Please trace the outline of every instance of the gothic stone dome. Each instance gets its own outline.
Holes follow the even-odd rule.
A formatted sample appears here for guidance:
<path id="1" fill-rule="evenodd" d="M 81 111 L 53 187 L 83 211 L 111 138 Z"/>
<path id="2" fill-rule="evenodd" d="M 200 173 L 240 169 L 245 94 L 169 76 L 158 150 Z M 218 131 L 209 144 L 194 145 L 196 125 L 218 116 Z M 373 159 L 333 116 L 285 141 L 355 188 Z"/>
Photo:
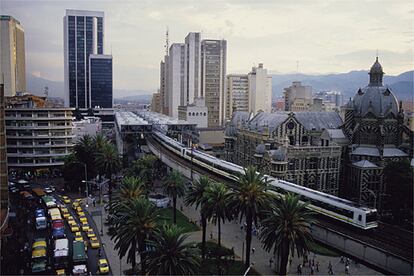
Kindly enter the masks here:
<path id="1" fill-rule="evenodd" d="M 382 81 L 384 73 L 381 65 L 378 61 L 378 56 L 369 73 L 370 77 L 370 82 L 367 86 L 362 89 L 359 89 L 357 93 L 353 99 L 353 105 L 355 113 L 360 116 L 365 116 L 370 113 L 377 117 L 382 116 L 388 116 L 390 113 L 397 117 L 399 109 L 398 106 L 398 102 L 395 96 L 389 88 L 383 86 Z"/>

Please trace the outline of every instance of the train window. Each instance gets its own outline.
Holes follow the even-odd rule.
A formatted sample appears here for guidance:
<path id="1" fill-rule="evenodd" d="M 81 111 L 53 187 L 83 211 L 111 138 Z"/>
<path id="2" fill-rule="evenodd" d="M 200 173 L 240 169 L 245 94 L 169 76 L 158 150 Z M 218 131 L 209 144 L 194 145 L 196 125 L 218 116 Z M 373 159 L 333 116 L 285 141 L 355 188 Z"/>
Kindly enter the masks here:
<path id="1" fill-rule="evenodd" d="M 362 216 L 360 215 L 358 215 L 358 220 L 361 221 L 362 220 Z"/>
<path id="2" fill-rule="evenodd" d="M 376 212 L 372 212 L 366 215 L 366 223 L 373 222 L 371 221 L 376 221 L 377 219 L 377 214 Z"/>

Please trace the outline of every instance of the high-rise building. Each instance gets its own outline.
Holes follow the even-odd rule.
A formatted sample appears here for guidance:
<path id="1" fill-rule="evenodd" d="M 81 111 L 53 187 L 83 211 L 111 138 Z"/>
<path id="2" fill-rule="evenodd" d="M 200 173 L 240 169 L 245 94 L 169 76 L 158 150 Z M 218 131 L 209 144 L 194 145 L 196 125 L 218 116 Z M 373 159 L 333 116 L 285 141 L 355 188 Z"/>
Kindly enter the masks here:
<path id="1" fill-rule="evenodd" d="M 94 55 L 90 54 L 89 57 L 89 87 L 90 107 L 95 108 L 113 108 L 113 82 L 112 78 L 113 74 L 112 68 L 113 68 L 111 55 Z"/>
<path id="2" fill-rule="evenodd" d="M 1 234 L 7 227 L 7 222 L 9 213 L 8 210 L 9 210 L 8 206 L 9 202 L 8 193 L 9 192 L 8 185 L 8 174 L 7 161 L 6 140 L 5 117 L 5 106 L 4 89 L 4 85 L 0 82 L 0 237 L 2 236 Z"/>
<path id="3" fill-rule="evenodd" d="M 89 55 L 103 54 L 104 50 L 104 13 L 95 11 L 73 10 L 66 10 L 66 15 L 63 19 L 64 32 L 64 75 L 65 89 L 64 93 L 65 101 L 65 106 L 80 108 L 92 108 L 89 86 L 90 67 L 89 69 Z"/>
<path id="4" fill-rule="evenodd" d="M 0 22 L 0 76 L 4 85 L 4 96 L 15 96 L 17 92 L 26 92 L 25 51 L 24 27 L 13 17 L 5 15 L 0 15 Z"/>
<path id="5" fill-rule="evenodd" d="M 182 43 L 173 43 L 169 49 L 168 64 L 168 86 L 167 84 L 168 93 L 167 97 L 169 116 L 176 118 L 178 118 L 178 106 L 184 105 L 184 61 L 185 45 Z"/>
<path id="6" fill-rule="evenodd" d="M 272 77 L 267 75 L 267 69 L 264 69 L 261 62 L 258 67 L 253 67 L 251 72 L 248 74 L 249 92 L 249 111 L 255 114 L 260 110 L 266 112 L 271 112 L 272 85 Z"/>
<path id="7" fill-rule="evenodd" d="M 158 93 L 153 93 L 151 103 L 151 111 L 159 113 L 163 113 L 161 112 L 162 110 L 161 95 L 158 91 Z"/>
<path id="8" fill-rule="evenodd" d="M 168 59 L 168 55 L 164 55 L 164 61 L 161 61 L 160 64 L 160 97 L 161 113 L 166 115 L 169 114 L 168 109 Z"/>
<path id="9" fill-rule="evenodd" d="M 199 97 L 200 92 L 201 80 L 201 37 L 200 33 L 190 32 L 185 39 L 185 45 L 184 68 L 184 105 L 192 104 L 195 98 Z"/>
<path id="10" fill-rule="evenodd" d="M 312 86 L 304 86 L 298 81 L 294 81 L 290 87 L 284 89 L 285 111 L 307 111 L 311 110 L 312 106 Z"/>
<path id="11" fill-rule="evenodd" d="M 249 112 L 249 85 L 248 78 L 247 74 L 231 74 L 227 76 L 227 81 L 226 104 L 226 120 L 231 120 L 234 111 L 244 111 Z"/>
<path id="12" fill-rule="evenodd" d="M 226 69 L 227 48 L 227 44 L 226 40 L 215 40 L 207 39 L 202 41 L 201 50 L 201 62 L 202 66 L 201 75 L 201 97 L 205 98 L 207 109 L 208 107 L 208 127 L 214 127 L 224 125 L 225 119 L 225 115 Z"/>

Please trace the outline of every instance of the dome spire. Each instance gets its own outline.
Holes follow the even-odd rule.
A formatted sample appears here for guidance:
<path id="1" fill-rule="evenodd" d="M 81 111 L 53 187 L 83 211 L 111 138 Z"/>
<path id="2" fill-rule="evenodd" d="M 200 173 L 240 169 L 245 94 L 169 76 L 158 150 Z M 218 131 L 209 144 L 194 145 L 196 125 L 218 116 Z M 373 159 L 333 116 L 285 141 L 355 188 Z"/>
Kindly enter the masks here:
<path id="1" fill-rule="evenodd" d="M 370 77 L 370 81 L 369 86 L 382 86 L 382 82 L 384 73 L 381 65 L 378 60 L 378 51 L 377 53 L 376 60 L 372 66 L 369 73 Z"/>

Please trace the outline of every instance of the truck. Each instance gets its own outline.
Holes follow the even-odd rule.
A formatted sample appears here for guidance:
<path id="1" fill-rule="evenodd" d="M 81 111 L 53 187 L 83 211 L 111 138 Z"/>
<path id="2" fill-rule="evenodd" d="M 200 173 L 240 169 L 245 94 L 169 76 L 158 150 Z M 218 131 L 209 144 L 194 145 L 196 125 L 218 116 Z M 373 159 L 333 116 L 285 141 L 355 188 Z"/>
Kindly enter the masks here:
<path id="1" fill-rule="evenodd" d="M 55 239 L 65 238 L 66 237 L 65 232 L 64 224 L 63 220 L 53 220 L 52 223 L 52 237 Z"/>
<path id="2" fill-rule="evenodd" d="M 37 196 L 41 198 L 42 197 L 46 195 L 46 194 L 42 188 L 33 188 L 32 190 Z"/>
<path id="3" fill-rule="evenodd" d="M 83 241 L 74 241 L 73 244 L 73 259 L 72 257 L 73 265 L 73 269 L 72 271 L 73 275 L 87 275 L 87 256 L 85 253 L 85 245 Z"/>
<path id="4" fill-rule="evenodd" d="M 46 267 L 47 249 L 46 239 L 42 238 L 39 238 L 34 240 L 34 242 L 32 246 L 32 273 L 43 273 L 46 271 Z"/>
<path id="5" fill-rule="evenodd" d="M 48 210 L 49 215 L 52 221 L 52 222 L 56 220 L 62 220 L 61 214 L 59 209 L 57 208 L 53 208 Z"/>
<path id="6" fill-rule="evenodd" d="M 47 229 L 47 219 L 45 213 L 46 212 L 42 209 L 38 209 L 36 210 L 35 211 L 35 225 L 37 230 Z"/>
<path id="7" fill-rule="evenodd" d="M 63 269 L 67 267 L 69 262 L 69 244 L 68 239 L 64 238 L 63 239 L 59 239 L 55 240 L 55 245 L 53 253 L 53 257 L 54 265 L 55 269 Z"/>

